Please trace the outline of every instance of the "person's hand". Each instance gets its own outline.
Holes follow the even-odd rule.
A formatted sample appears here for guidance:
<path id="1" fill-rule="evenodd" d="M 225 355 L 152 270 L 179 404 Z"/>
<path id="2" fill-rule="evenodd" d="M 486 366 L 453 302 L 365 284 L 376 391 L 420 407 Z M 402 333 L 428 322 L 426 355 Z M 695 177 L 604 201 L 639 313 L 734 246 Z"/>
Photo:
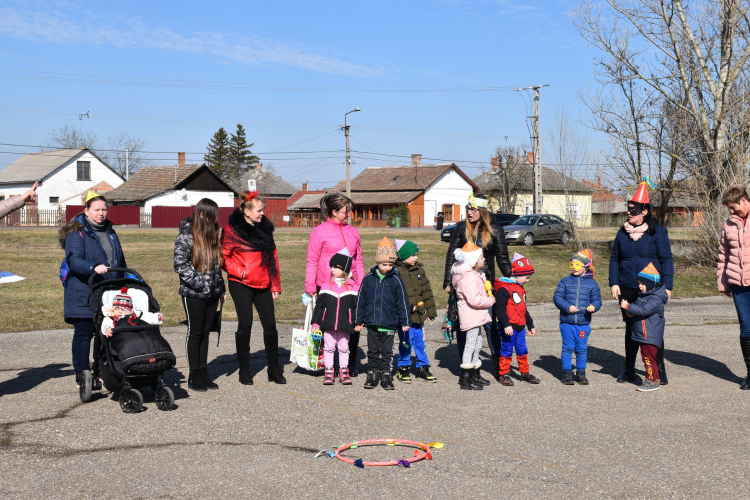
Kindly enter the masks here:
<path id="1" fill-rule="evenodd" d="M 272 292 L 272 299 L 275 300 L 280 296 L 281 292 L 274 292 L 276 291 Z"/>
<path id="2" fill-rule="evenodd" d="M 614 285 L 611 287 L 611 291 L 612 297 L 613 299 L 617 300 L 620 294 L 620 289 L 619 285 Z"/>
<path id="3" fill-rule="evenodd" d="M 531 328 L 529 331 L 529 335 L 532 336 L 534 336 L 536 334 L 536 330 L 535 328 Z"/>
<path id="4" fill-rule="evenodd" d="M 575 313 L 579 312 L 579 310 L 575 305 L 571 305 L 569 308 L 569 312 L 571 313 Z"/>
<path id="5" fill-rule="evenodd" d="M 164 321 L 164 317 L 160 312 L 157 317 L 158 321 L 162 322 Z"/>
<path id="6" fill-rule="evenodd" d="M 107 266 L 102 264 L 100 264 L 94 268 L 94 272 L 101 275 L 107 273 Z"/>
<path id="7" fill-rule="evenodd" d="M 435 323 L 434 322 L 434 319 L 432 318 L 427 318 L 427 321 L 431 324 Z"/>
<path id="8" fill-rule="evenodd" d="M 317 292 L 313 292 L 315 293 L 310 294 L 312 298 L 313 297 L 314 299 L 318 299 L 317 298 L 318 293 Z"/>
<path id="9" fill-rule="evenodd" d="M 412 311 L 413 312 L 415 312 L 417 310 L 417 306 L 413 306 Z"/>
<path id="10" fill-rule="evenodd" d="M 410 327 L 408 326 L 402 326 L 402 331 L 405 332 L 409 331 Z"/>
<path id="11" fill-rule="evenodd" d="M 105 336 L 109 338 L 110 337 L 112 337 L 112 328 L 107 328 L 105 331 Z"/>
<path id="12" fill-rule="evenodd" d="M 494 295 L 490 297 L 493 305 L 495 304 L 496 300 L 495 296 Z"/>
<path id="13" fill-rule="evenodd" d="M 37 189 L 39 185 L 39 181 L 36 181 L 30 190 L 26 192 L 22 195 L 24 202 L 29 203 L 33 199 L 36 194 L 35 190 Z"/>
<path id="14" fill-rule="evenodd" d="M 627 309 L 628 305 L 628 301 L 627 301 L 623 299 L 620 303 L 620 307 L 623 309 Z"/>
<path id="15" fill-rule="evenodd" d="M 672 290 L 667 289 L 666 292 L 668 296 L 668 299 L 671 300 L 672 296 Z"/>
<path id="16" fill-rule="evenodd" d="M 446 286 L 445 289 L 447 293 L 451 293 L 452 289 L 453 288 L 449 285 L 450 286 Z"/>
<path id="17" fill-rule="evenodd" d="M 355 327 L 355 331 L 357 332 L 361 332 L 363 328 L 364 325 L 362 324 L 360 325 L 356 325 Z"/>
<path id="18" fill-rule="evenodd" d="M 514 333 L 512 326 L 509 326 L 504 329 L 504 333 L 508 336 L 512 336 Z"/>
<path id="19" fill-rule="evenodd" d="M 732 294 L 731 289 L 728 289 L 722 292 L 721 293 L 728 297 L 732 297 Z"/>
<path id="20" fill-rule="evenodd" d="M 314 332 L 320 329 L 319 324 L 311 324 L 311 331 Z"/>
<path id="21" fill-rule="evenodd" d="M 225 303 L 226 297 L 226 293 L 225 293 L 220 296 L 220 301 L 222 304 Z"/>
<path id="22" fill-rule="evenodd" d="M 586 310 L 591 313 L 595 311 L 595 306 L 591 305 L 589 305 Z"/>

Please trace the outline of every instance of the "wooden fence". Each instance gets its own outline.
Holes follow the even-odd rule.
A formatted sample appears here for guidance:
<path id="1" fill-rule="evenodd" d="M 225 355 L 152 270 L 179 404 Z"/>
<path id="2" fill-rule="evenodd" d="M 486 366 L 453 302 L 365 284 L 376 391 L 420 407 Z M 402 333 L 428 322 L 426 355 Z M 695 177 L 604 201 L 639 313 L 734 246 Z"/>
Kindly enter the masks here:
<path id="1" fill-rule="evenodd" d="M 65 213 L 62 209 L 58 210 L 37 210 L 21 209 L 10 214 L 3 218 L 0 218 L 0 226 L 6 226 L 10 227 L 17 226 L 62 226 L 65 222 Z"/>

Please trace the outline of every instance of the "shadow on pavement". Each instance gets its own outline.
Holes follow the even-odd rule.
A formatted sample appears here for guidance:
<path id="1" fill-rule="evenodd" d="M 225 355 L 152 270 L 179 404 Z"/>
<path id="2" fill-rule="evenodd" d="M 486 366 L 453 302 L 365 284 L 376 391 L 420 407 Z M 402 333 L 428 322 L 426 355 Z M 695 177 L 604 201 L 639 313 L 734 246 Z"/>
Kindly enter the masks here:
<path id="1" fill-rule="evenodd" d="M 457 344 L 452 344 L 444 345 L 436 350 L 434 357 L 438 367 L 450 370 L 455 376 L 459 376 L 460 366 Z"/>
<path id="2" fill-rule="evenodd" d="M 601 366 L 601 368 L 593 371 L 597 373 L 608 375 L 616 379 L 622 372 L 625 365 L 625 359 L 624 355 L 607 349 L 604 349 L 589 345 L 588 348 L 587 363 Z M 624 351 L 624 342 L 622 350 Z M 637 363 L 635 368 L 638 368 Z"/>
<path id="3" fill-rule="evenodd" d="M 676 365 L 686 366 L 706 373 L 717 378 L 730 382 L 739 384 L 743 383 L 745 379 L 735 374 L 728 368 L 726 364 L 708 357 L 698 354 L 688 352 L 665 349 L 664 354 L 666 360 Z"/>
<path id="4" fill-rule="evenodd" d="M 22 371 L 13 379 L 6 381 L 0 383 L 0 396 L 26 392 L 51 379 L 63 377 L 72 377 L 75 373 L 70 364 L 64 364 L 59 363 L 55 364 L 50 364 L 43 367 L 26 369 Z"/>
<path id="5" fill-rule="evenodd" d="M 532 365 L 545 371 L 553 377 L 559 380 L 561 380 L 563 372 L 562 371 L 561 360 L 559 357 L 551 355 L 541 355 L 539 359 L 533 362 Z"/>

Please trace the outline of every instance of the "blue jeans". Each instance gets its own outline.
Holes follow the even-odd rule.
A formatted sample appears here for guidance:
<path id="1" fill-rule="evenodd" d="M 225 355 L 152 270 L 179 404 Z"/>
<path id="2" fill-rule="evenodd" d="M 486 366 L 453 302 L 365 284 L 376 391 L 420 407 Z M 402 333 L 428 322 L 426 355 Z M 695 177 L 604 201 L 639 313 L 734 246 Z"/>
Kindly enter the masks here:
<path id="1" fill-rule="evenodd" d="M 82 319 L 84 318 L 73 321 L 74 331 L 72 343 L 72 360 L 74 369 L 77 373 L 86 370 L 90 370 L 90 364 L 89 360 L 91 347 L 91 339 L 93 338 L 95 327 L 93 319 Z"/>
<path id="2" fill-rule="evenodd" d="M 587 341 L 591 332 L 590 325 L 576 325 L 564 323 L 559 323 L 562 339 L 562 351 L 561 355 L 563 371 L 572 371 L 572 355 L 575 350 L 576 356 L 576 370 L 585 370 L 587 359 Z"/>
<path id="3" fill-rule="evenodd" d="M 416 358 L 416 369 L 429 364 L 424 339 L 424 332 L 421 324 L 412 324 L 408 332 L 399 331 L 400 342 L 399 345 L 399 355 L 397 365 L 398 367 L 411 366 L 411 351 L 413 347 Z"/>
<path id="4" fill-rule="evenodd" d="M 735 285 L 731 285 L 731 290 L 739 320 L 740 326 L 740 337 L 750 337 L 750 286 L 746 287 Z"/>

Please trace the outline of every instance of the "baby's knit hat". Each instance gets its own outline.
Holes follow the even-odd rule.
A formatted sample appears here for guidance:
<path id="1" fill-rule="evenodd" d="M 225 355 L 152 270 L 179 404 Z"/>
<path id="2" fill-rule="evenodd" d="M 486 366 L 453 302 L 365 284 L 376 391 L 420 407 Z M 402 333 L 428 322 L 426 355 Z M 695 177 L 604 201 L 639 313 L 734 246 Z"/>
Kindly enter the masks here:
<path id="1" fill-rule="evenodd" d="M 133 304 L 132 299 L 127 293 L 128 290 L 127 287 L 123 287 L 120 293 L 115 296 L 112 303 L 113 308 L 119 307 L 130 312 L 133 312 Z"/>
<path id="2" fill-rule="evenodd" d="M 393 263 L 397 260 L 397 256 L 396 249 L 387 237 L 384 237 L 379 244 L 376 250 L 375 260 L 377 264 L 384 263 Z"/>
<path id="3" fill-rule="evenodd" d="M 523 276 L 530 275 L 534 273 L 534 269 L 528 258 L 525 257 L 518 253 L 514 253 L 514 255 L 511 264 L 512 265 L 511 276 Z"/>
<path id="4" fill-rule="evenodd" d="M 329 266 L 332 268 L 337 268 L 342 270 L 347 274 L 349 274 L 351 270 L 352 264 L 352 258 L 347 248 L 344 248 L 332 256 L 329 262 Z"/>
<path id="5" fill-rule="evenodd" d="M 402 240 L 396 239 L 395 242 L 398 255 L 399 259 L 404 260 L 419 252 L 418 246 L 413 242 L 409 240 Z"/>
<path id="6" fill-rule="evenodd" d="M 473 268 L 481 257 L 482 253 L 482 249 L 469 240 L 463 247 L 454 251 L 454 253 L 456 260 Z"/>
<path id="7" fill-rule="evenodd" d="M 657 284 L 659 284 L 661 280 L 660 276 L 653 263 L 649 263 L 637 276 L 637 280 L 645 285 L 647 290 L 649 291 L 655 288 Z"/>

